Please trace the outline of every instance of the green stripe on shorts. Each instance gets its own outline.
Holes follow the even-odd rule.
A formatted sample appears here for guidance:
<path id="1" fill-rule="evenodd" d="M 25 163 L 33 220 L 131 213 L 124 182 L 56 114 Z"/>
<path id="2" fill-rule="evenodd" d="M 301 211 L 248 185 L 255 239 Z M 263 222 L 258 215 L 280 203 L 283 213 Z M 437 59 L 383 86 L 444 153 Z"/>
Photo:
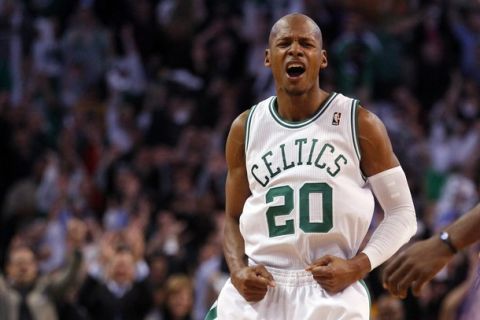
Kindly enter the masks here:
<path id="1" fill-rule="evenodd" d="M 205 318 L 205 320 L 216 320 L 217 318 L 217 303 L 216 301 L 210 309 Z"/>
<path id="2" fill-rule="evenodd" d="M 360 284 L 364 287 L 367 293 L 369 301 L 370 313 L 371 311 L 371 305 L 372 305 L 371 301 L 371 297 L 369 289 L 367 285 L 363 279 L 358 281 L 360 282 Z M 371 315 L 370 314 L 370 319 L 372 319 Z"/>

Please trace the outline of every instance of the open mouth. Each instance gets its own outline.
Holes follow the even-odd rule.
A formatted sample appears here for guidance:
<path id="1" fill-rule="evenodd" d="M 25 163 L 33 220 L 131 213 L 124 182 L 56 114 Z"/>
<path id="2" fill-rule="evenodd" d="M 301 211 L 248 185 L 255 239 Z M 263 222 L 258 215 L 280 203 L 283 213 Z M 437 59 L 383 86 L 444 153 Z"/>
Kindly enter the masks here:
<path id="1" fill-rule="evenodd" d="M 295 78 L 300 76 L 305 72 L 305 68 L 301 65 L 293 64 L 287 67 L 287 73 L 289 77 Z"/>

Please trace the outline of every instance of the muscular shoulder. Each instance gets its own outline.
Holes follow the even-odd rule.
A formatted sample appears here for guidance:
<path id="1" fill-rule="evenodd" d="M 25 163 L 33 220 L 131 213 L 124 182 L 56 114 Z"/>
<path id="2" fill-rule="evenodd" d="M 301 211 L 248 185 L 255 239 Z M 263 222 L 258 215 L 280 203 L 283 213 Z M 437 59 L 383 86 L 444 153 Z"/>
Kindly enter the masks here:
<path id="1" fill-rule="evenodd" d="M 245 134 L 246 121 L 247 121 L 250 110 L 251 109 L 249 109 L 240 114 L 232 123 L 230 130 L 230 134 L 231 133 L 239 134 L 244 136 Z"/>
<path id="2" fill-rule="evenodd" d="M 373 113 L 362 107 L 359 107 L 358 114 L 359 142 L 362 156 L 361 163 L 362 170 L 367 177 L 399 165 L 398 161 L 393 151 L 392 145 L 386 129 L 382 121 Z"/>
<path id="3" fill-rule="evenodd" d="M 240 114 L 232 123 L 229 134 L 227 142 L 228 144 L 232 143 L 238 145 L 243 145 L 244 147 L 245 141 L 245 136 L 246 124 L 250 110 L 247 110 Z"/>
<path id="4" fill-rule="evenodd" d="M 359 134 L 366 138 L 380 138 L 383 134 L 387 134 L 386 128 L 381 120 L 372 112 L 361 106 L 359 106 L 358 111 Z"/>

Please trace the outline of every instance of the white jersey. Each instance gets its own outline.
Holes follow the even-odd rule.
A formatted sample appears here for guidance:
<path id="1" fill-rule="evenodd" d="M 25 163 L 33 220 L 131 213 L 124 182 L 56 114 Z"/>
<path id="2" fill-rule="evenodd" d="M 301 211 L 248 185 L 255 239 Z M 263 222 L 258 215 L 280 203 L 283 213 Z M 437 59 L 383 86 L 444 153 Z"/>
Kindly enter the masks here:
<path id="1" fill-rule="evenodd" d="M 370 225 L 374 208 L 374 198 L 360 170 L 360 155 L 357 136 L 357 115 L 358 101 L 333 92 L 315 114 L 309 119 L 298 122 L 285 121 L 278 115 L 276 97 L 270 97 L 251 108 L 247 121 L 245 141 L 246 167 L 251 194 L 244 206 L 240 219 L 240 230 L 245 241 L 245 251 L 251 264 L 263 264 L 270 267 L 293 270 L 303 269 L 317 259 L 327 254 L 349 259 L 356 255 Z"/>

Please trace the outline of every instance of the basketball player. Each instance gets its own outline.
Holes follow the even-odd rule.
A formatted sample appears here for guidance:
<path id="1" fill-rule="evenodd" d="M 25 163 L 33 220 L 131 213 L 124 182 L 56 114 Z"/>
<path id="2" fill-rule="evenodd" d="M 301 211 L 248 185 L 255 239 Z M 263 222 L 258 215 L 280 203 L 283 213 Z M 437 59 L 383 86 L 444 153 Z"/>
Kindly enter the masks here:
<path id="1" fill-rule="evenodd" d="M 385 288 L 389 290 L 391 294 L 402 298 L 406 297 L 408 288 L 412 288 L 414 294 L 419 295 L 423 285 L 432 279 L 453 257 L 456 252 L 466 247 L 475 242 L 480 240 L 480 233 L 477 231 L 480 224 L 480 204 L 479 204 L 442 231 L 426 240 L 419 241 L 400 253 L 386 265 L 383 275 L 383 284 Z"/>
<path id="2" fill-rule="evenodd" d="M 369 298 L 367 289 L 359 282 L 369 271 L 382 263 L 403 245 L 416 232 L 416 221 L 414 209 L 406 178 L 393 151 L 384 126 L 378 118 L 360 106 L 358 101 L 334 92 L 326 92 L 319 87 L 319 72 L 327 66 L 327 56 L 322 47 L 321 31 L 314 21 L 302 14 L 289 14 L 276 22 L 271 31 L 264 64 L 272 70 L 277 95 L 260 102 L 239 116 L 233 123 L 227 140 L 226 151 L 228 170 L 226 185 L 226 218 L 224 252 L 231 276 L 220 293 L 217 302 L 207 315 L 207 319 L 324 319 L 369 319 Z M 370 225 L 374 208 L 374 193 L 385 211 L 385 217 L 362 252 L 358 251 Z"/>

